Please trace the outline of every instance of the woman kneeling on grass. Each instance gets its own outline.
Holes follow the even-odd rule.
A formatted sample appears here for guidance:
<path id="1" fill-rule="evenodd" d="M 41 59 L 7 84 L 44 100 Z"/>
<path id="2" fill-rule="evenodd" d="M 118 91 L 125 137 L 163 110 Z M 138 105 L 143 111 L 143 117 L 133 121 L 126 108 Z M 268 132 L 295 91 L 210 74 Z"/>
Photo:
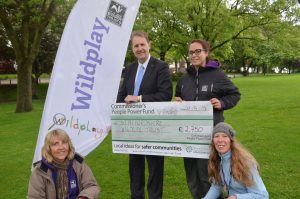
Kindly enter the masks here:
<path id="1" fill-rule="evenodd" d="M 208 174 L 212 185 L 209 190 L 204 199 L 217 199 L 221 194 L 221 197 L 229 199 L 265 199 L 269 198 L 267 190 L 258 171 L 258 164 L 254 157 L 235 139 L 235 131 L 228 123 L 221 122 L 216 125 L 213 130 L 210 155 L 208 165 Z"/>
<path id="2" fill-rule="evenodd" d="M 31 175 L 29 183 L 28 194 L 28 199 L 67 199 L 97 199 L 99 194 L 100 189 L 90 168 L 86 164 L 81 156 L 75 153 L 74 147 L 67 133 L 61 129 L 57 129 L 49 132 L 46 137 L 42 150 L 42 160 L 37 163 Z"/>

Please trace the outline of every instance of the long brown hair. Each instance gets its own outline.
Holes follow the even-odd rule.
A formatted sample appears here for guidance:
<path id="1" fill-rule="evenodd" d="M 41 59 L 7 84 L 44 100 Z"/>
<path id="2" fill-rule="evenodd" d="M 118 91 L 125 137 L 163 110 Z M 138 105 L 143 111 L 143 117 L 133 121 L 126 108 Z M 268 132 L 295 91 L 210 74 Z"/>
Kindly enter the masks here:
<path id="1" fill-rule="evenodd" d="M 248 186 L 254 185 L 254 182 L 251 173 L 251 169 L 256 166 L 258 170 L 258 164 L 256 160 L 250 152 L 238 142 L 235 138 L 231 138 L 231 169 L 232 175 L 234 179 Z M 221 160 L 217 150 L 216 149 L 213 143 L 213 139 L 212 138 L 210 154 L 208 164 L 208 173 L 210 181 L 219 184 L 221 184 L 220 168 L 220 162 Z"/>

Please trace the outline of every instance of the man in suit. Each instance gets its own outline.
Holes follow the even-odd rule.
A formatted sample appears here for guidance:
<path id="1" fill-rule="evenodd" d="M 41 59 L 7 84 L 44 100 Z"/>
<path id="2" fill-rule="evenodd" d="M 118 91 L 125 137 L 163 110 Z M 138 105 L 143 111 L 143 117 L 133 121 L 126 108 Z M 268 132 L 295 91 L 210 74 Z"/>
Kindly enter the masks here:
<path id="1" fill-rule="evenodd" d="M 128 66 L 125 71 L 123 83 L 118 93 L 117 102 L 135 103 L 136 102 L 146 102 L 169 101 L 172 99 L 172 82 L 170 77 L 168 64 L 151 56 L 149 52 L 150 48 L 150 42 L 147 33 L 138 31 L 132 33 L 131 40 L 132 50 L 137 60 Z M 147 160 L 149 173 L 147 186 L 149 199 L 162 199 L 163 186 L 164 156 L 142 155 L 129 154 L 129 160 L 130 183 L 131 199 L 144 199 L 145 173 L 145 157 Z M 143 74 L 141 79 L 140 73 Z"/>

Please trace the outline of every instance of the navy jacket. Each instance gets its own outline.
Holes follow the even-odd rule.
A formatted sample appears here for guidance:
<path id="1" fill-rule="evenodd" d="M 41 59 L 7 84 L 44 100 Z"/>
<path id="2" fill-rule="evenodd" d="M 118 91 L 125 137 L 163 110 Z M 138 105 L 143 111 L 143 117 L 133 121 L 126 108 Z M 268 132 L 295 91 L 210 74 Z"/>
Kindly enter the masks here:
<path id="1" fill-rule="evenodd" d="M 224 121 L 223 110 L 229 109 L 233 107 L 237 104 L 240 99 L 240 93 L 238 89 L 221 69 L 217 68 L 209 67 L 200 67 L 198 71 L 192 66 L 187 67 L 187 73 L 177 82 L 175 97 L 181 97 L 185 101 L 208 101 L 213 98 L 218 98 L 221 102 L 222 106 L 221 110 L 214 109 L 214 124 Z"/>
<path id="2" fill-rule="evenodd" d="M 157 59 L 153 57 L 151 57 L 147 66 L 139 91 L 139 95 L 142 95 L 142 101 L 145 102 L 171 101 L 173 92 L 172 87 L 172 83 L 169 72 L 169 67 L 167 63 Z M 133 95 L 136 74 L 138 66 L 138 62 L 135 62 L 126 67 L 125 72 L 123 83 L 119 91 L 117 99 L 118 103 L 124 102 L 125 97 L 128 95 Z"/>

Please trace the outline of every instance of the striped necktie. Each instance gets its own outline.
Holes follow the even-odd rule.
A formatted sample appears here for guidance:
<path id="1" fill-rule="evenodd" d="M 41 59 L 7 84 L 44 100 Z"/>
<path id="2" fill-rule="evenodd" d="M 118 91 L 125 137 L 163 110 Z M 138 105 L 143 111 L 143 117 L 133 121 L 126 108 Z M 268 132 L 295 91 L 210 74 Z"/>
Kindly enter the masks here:
<path id="1" fill-rule="evenodd" d="M 140 65 L 140 66 L 137 77 L 136 78 L 134 89 L 134 93 L 133 94 L 134 96 L 138 96 L 141 83 L 143 78 L 144 72 L 145 69 L 143 65 Z"/>

